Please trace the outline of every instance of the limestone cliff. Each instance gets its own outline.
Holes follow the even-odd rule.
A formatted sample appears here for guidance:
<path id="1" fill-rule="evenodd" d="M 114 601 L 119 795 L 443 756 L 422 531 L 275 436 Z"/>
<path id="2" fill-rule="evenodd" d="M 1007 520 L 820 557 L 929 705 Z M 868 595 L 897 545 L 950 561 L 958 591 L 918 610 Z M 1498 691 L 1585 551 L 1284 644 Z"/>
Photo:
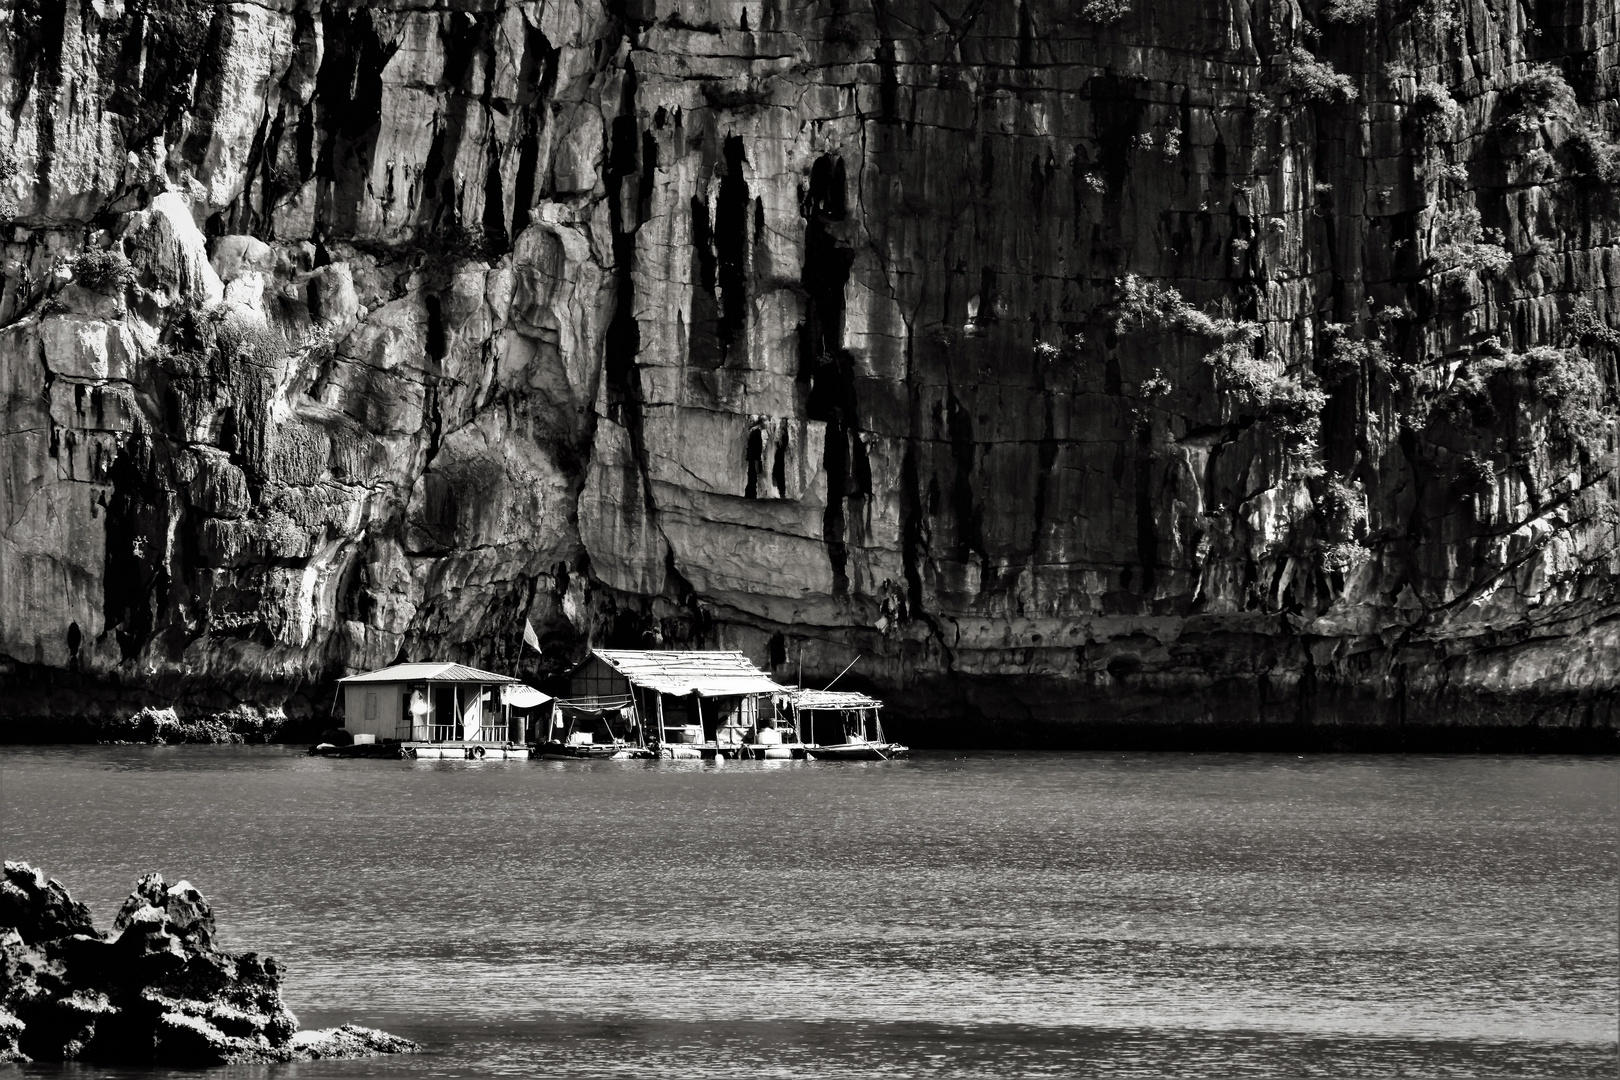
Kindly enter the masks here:
<path id="1" fill-rule="evenodd" d="M 987 717 L 1026 734 L 1063 724 L 1524 725 L 1614 733 L 1620 630 L 1620 496 L 1613 420 L 1620 330 L 1620 45 L 1612 0 L 855 0 L 380 1 L 4 0 L 0 82 L 0 383 L 0 639 L 10 723 L 159 704 L 224 709 L 242 701 L 324 712 L 336 676 L 410 657 L 514 668 L 525 617 L 543 636 L 539 675 L 563 669 L 590 644 L 742 647 L 783 676 L 830 677 L 846 664 L 915 722 Z"/>

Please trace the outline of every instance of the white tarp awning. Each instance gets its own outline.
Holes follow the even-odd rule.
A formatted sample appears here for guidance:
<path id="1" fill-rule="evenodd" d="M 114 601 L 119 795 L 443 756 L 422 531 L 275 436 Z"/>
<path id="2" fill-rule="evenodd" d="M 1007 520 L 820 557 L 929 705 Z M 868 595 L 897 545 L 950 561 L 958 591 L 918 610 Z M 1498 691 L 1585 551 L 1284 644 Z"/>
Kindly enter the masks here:
<path id="1" fill-rule="evenodd" d="M 508 685 L 503 688 L 503 700 L 505 704 L 517 708 L 531 708 L 546 704 L 552 700 L 551 696 L 524 684 Z"/>

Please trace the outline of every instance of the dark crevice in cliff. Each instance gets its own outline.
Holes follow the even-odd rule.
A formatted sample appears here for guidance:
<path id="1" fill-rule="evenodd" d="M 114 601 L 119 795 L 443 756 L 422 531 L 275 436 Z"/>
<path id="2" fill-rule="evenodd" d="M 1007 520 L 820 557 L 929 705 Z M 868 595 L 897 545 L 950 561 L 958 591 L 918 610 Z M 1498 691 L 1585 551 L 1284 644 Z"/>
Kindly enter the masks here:
<path id="1" fill-rule="evenodd" d="M 694 286 L 688 340 L 690 362 L 705 369 L 747 363 L 746 328 L 748 313 L 747 276 L 749 243 L 748 228 L 752 198 L 742 172 L 745 161 L 743 142 L 738 135 L 725 139 L 712 226 L 706 201 L 696 194 L 691 197 Z M 648 142 L 656 154 L 656 142 L 649 137 Z M 651 193 L 648 189 L 645 200 L 650 205 Z"/>
<path id="2" fill-rule="evenodd" d="M 1084 86 L 1083 94 L 1091 103 L 1093 138 L 1098 148 L 1099 161 L 1111 196 L 1122 190 L 1129 172 L 1133 140 L 1142 130 L 1147 103 L 1141 95 L 1147 84 L 1145 79 L 1119 76 L 1111 73 L 1091 77 Z"/>
<path id="3" fill-rule="evenodd" d="M 1157 579 L 1158 549 L 1153 491 L 1154 457 L 1151 425 L 1144 423 L 1137 425 L 1134 445 L 1134 473 L 1133 478 L 1136 542 L 1136 561 L 1143 571 L 1138 594 L 1142 597 L 1147 613 L 1154 613 L 1156 608 L 1154 593 Z M 1117 468 L 1123 465 L 1123 453 L 1117 461 Z"/>
<path id="4" fill-rule="evenodd" d="M 511 249 L 503 212 L 504 206 L 500 165 L 501 145 L 499 141 L 492 138 L 489 143 L 484 195 L 482 224 L 485 257 L 494 260 Z"/>
<path id="5" fill-rule="evenodd" d="M 553 47 L 540 28 L 525 22 L 525 39 L 519 70 L 516 103 L 522 112 L 521 134 L 519 138 L 519 164 L 514 187 L 513 216 L 511 232 L 514 239 L 529 226 L 536 194 L 535 185 L 541 141 L 548 128 L 549 104 L 555 87 L 561 49 Z"/>
<path id="6" fill-rule="evenodd" d="M 693 285 L 688 332 L 688 359 L 695 367 L 714 368 L 721 363 L 721 349 L 716 332 L 719 320 L 716 290 L 718 277 L 713 238 L 707 204 L 699 195 L 693 195 L 690 200 L 693 249 L 691 274 Z"/>
<path id="7" fill-rule="evenodd" d="M 722 307 L 717 331 L 723 364 L 733 352 L 746 359 L 746 324 L 748 309 L 746 278 L 748 255 L 748 221 L 751 198 L 743 172 L 745 160 L 742 136 L 732 135 L 725 140 L 723 151 L 725 170 L 720 182 L 715 215 L 715 251 L 717 262 L 717 279 Z"/>
<path id="8" fill-rule="evenodd" d="M 640 330 L 635 314 L 635 287 L 636 233 L 641 222 L 624 220 L 624 183 L 636 177 L 643 164 L 639 159 L 641 135 L 635 115 L 636 73 L 633 64 L 626 65 L 619 110 L 611 125 L 605 181 L 613 253 L 614 309 L 604 337 L 604 363 L 608 417 L 625 428 L 637 470 L 644 508 L 649 515 L 657 511 L 651 486 L 643 418 L 644 403 L 638 359 L 641 345 Z"/>
<path id="9" fill-rule="evenodd" d="M 36 97 L 45 106 L 36 109 L 35 124 L 38 157 L 35 172 L 35 198 L 48 199 L 50 195 L 50 177 L 56 156 L 56 122 L 58 110 L 56 106 L 62 79 L 62 56 L 67 4 L 44 1 L 37 6 L 17 12 L 19 17 L 32 13 L 31 25 L 23 29 L 19 36 L 33 39 L 37 44 L 32 51 L 39 65 L 36 75 Z M 30 41 L 14 42 L 14 48 L 28 49 Z M 25 99 L 19 94 L 19 102 Z"/>
<path id="10" fill-rule="evenodd" d="M 955 387 L 947 389 L 945 410 L 946 430 L 954 465 L 951 500 L 956 546 L 955 557 L 964 563 L 976 555 L 980 564 L 980 592 L 993 590 L 995 574 L 984 539 L 982 509 L 975 498 L 973 483 L 976 448 L 971 417 L 956 395 Z"/>
<path id="11" fill-rule="evenodd" d="M 747 439 L 746 452 L 747 477 L 745 487 L 745 499 L 759 499 L 759 479 L 764 470 L 764 443 L 762 430 L 756 425 L 750 429 Z"/>
<path id="12" fill-rule="evenodd" d="M 316 81 L 315 99 L 318 125 L 325 134 L 314 170 L 322 181 L 316 214 L 317 230 L 339 235 L 354 235 L 357 225 L 357 210 L 366 196 L 367 181 L 381 122 L 382 72 L 397 49 L 396 42 L 383 43 L 369 10 L 349 11 L 327 3 L 321 5 L 325 50 Z"/>
<path id="13" fill-rule="evenodd" d="M 1055 436 L 1054 400 L 1052 393 L 1046 393 L 1042 395 L 1043 407 L 1043 429 L 1038 452 L 1039 468 L 1035 478 L 1035 490 L 1033 502 L 1033 527 L 1028 555 L 1033 563 L 1040 564 L 1042 541 L 1048 504 L 1048 490 L 1059 449 L 1058 441 Z"/>
<path id="14" fill-rule="evenodd" d="M 104 516 L 106 540 L 103 638 L 109 631 L 114 635 L 125 663 L 136 658 L 160 627 L 159 616 L 168 606 L 169 576 L 165 547 L 167 536 L 167 495 L 157 481 L 152 441 L 138 436 L 121 449 L 107 472 L 111 491 Z"/>
<path id="15" fill-rule="evenodd" d="M 879 70 L 879 119 L 890 124 L 898 120 L 898 104 L 899 88 L 897 54 L 889 10 L 888 0 L 873 0 L 872 10 L 879 39 L 876 59 Z"/>
<path id="16" fill-rule="evenodd" d="M 850 442 L 859 425 L 852 357 L 843 349 L 844 293 L 855 255 L 842 231 L 848 208 L 843 159 L 825 154 L 812 166 L 809 188 L 800 207 L 806 219 L 805 256 L 800 279 L 808 298 L 805 321 L 800 327 L 800 378 L 809 380 L 805 417 L 826 423 L 823 464 L 828 484 L 827 504 L 823 517 L 823 537 L 833 572 L 835 596 L 848 594 L 846 498 L 851 494 Z"/>
<path id="17" fill-rule="evenodd" d="M 906 582 L 908 611 L 914 618 L 924 614 L 924 595 L 922 568 L 928 557 L 929 538 L 927 520 L 924 515 L 916 459 L 916 439 L 906 440 L 900 470 L 901 552 L 904 578 Z"/>

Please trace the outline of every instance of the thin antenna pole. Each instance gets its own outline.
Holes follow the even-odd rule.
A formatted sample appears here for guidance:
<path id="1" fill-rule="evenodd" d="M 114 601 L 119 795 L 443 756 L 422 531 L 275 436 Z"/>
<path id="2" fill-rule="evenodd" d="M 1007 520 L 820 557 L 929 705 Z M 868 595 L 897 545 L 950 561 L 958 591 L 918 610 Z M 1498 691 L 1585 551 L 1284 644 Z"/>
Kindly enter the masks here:
<path id="1" fill-rule="evenodd" d="M 828 683 L 824 690 L 828 690 L 835 683 L 855 665 L 862 656 L 857 653 L 857 657 L 850 662 L 832 681 Z"/>

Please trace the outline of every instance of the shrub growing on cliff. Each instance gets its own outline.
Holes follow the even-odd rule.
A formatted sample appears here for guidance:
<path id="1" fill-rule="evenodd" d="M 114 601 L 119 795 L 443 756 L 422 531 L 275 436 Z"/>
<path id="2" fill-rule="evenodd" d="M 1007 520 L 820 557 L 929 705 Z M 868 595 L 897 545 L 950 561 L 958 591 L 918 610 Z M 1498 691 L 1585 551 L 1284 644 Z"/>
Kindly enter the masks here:
<path id="1" fill-rule="evenodd" d="M 1160 332 L 1184 332 L 1214 338 L 1222 342 L 1234 341 L 1251 342 L 1260 336 L 1257 324 L 1210 316 L 1187 303 L 1175 287 L 1141 279 L 1134 274 L 1115 280 L 1116 292 L 1111 304 L 1117 332 L 1124 333 L 1137 329 Z"/>
<path id="2" fill-rule="evenodd" d="M 1476 453 L 1471 453 L 1458 460 L 1455 474 L 1458 484 L 1469 489 L 1477 489 L 1489 487 L 1494 483 L 1496 475 L 1495 465 L 1490 458 Z"/>
<path id="3" fill-rule="evenodd" d="M 1524 363 L 1534 394 L 1549 405 L 1549 433 L 1556 443 L 1567 449 L 1579 448 L 1590 451 L 1596 447 L 1612 423 L 1612 418 L 1601 411 L 1597 404 L 1603 397 L 1603 384 L 1595 364 L 1588 358 L 1572 350 L 1538 346 L 1525 354 Z"/>
<path id="4" fill-rule="evenodd" d="M 1547 119 L 1571 121 L 1577 113 L 1577 102 L 1573 91 L 1558 70 L 1550 64 L 1540 64 L 1532 66 L 1509 87 L 1504 95 L 1506 110 L 1502 123 L 1504 129 L 1511 132 L 1530 132 Z"/>
<path id="5" fill-rule="evenodd" d="M 1481 225 L 1479 212 L 1475 207 L 1436 213 L 1433 224 L 1435 246 L 1432 253 L 1438 271 L 1445 272 L 1495 274 L 1509 265 L 1512 260 L 1511 254 L 1499 244 L 1488 240 Z"/>
<path id="6" fill-rule="evenodd" d="M 1352 25 L 1366 22 L 1375 18 L 1378 13 L 1378 0 L 1329 0 L 1322 14 L 1327 22 L 1342 25 Z"/>
<path id="7" fill-rule="evenodd" d="M 1392 367 L 1393 359 L 1385 348 L 1376 339 L 1353 339 L 1349 336 L 1348 327 L 1343 324 L 1327 324 L 1322 332 L 1327 344 L 1325 355 L 1318 361 L 1316 370 L 1325 385 L 1333 386 L 1363 372 L 1387 373 Z"/>
<path id="8" fill-rule="evenodd" d="M 1583 298 L 1576 301 L 1563 321 L 1566 339 L 1579 343 L 1591 343 L 1613 348 L 1620 348 L 1620 331 L 1606 324 L 1598 315 L 1594 306 L 1590 300 Z"/>
<path id="9" fill-rule="evenodd" d="M 1462 111 L 1451 95 L 1447 87 L 1439 83 L 1424 83 L 1417 88 L 1410 113 L 1425 138 L 1432 141 L 1443 140 L 1450 135 Z"/>
<path id="10" fill-rule="evenodd" d="M 1518 392 L 1547 406 L 1547 432 L 1555 450 L 1595 452 L 1614 424 L 1614 417 L 1600 406 L 1605 388 L 1594 362 L 1574 350 L 1540 346 L 1519 354 L 1487 346 L 1466 361 L 1435 405 L 1440 414 L 1486 426 L 1501 419 L 1491 397 L 1493 384 L 1517 387 Z"/>
<path id="11" fill-rule="evenodd" d="M 1131 11 L 1129 0 L 1084 0 L 1079 6 L 1079 14 L 1082 19 L 1103 25 L 1109 25 L 1118 21 Z"/>
<path id="12" fill-rule="evenodd" d="M 74 281 L 87 288 L 100 292 L 113 292 L 122 289 L 136 280 L 136 272 L 123 252 L 114 250 L 90 249 L 77 256 L 72 265 Z"/>
<path id="13" fill-rule="evenodd" d="M 1587 127 L 1578 132 L 1569 139 L 1568 146 L 1572 165 L 1579 176 L 1600 185 L 1609 186 L 1620 185 L 1620 148 L 1595 128 Z"/>
<path id="14" fill-rule="evenodd" d="M 1300 46 L 1292 46 L 1286 59 L 1281 84 L 1283 88 L 1302 100 L 1316 102 L 1329 102 L 1337 100 L 1347 104 L 1356 100 L 1358 93 L 1351 78 L 1335 71 L 1329 63 L 1317 59 Z"/>
<path id="15" fill-rule="evenodd" d="M 1348 574 L 1353 572 L 1368 560 L 1370 553 L 1361 543 L 1353 540 L 1321 542 L 1318 547 L 1318 555 L 1323 570 L 1333 573 Z"/>
<path id="16" fill-rule="evenodd" d="M 1353 536 L 1366 525 L 1367 517 L 1366 497 L 1361 490 L 1337 473 L 1330 473 L 1323 483 L 1321 491 L 1314 501 L 1324 528 L 1330 535 L 1340 537 Z"/>
<path id="17" fill-rule="evenodd" d="M 1283 375 L 1274 383 L 1269 399 L 1264 406 L 1268 423 L 1281 442 L 1289 449 L 1297 452 L 1312 449 L 1319 441 L 1321 426 L 1321 413 L 1327 402 L 1327 396 L 1319 389 L 1305 384 L 1297 375 Z"/>
<path id="18" fill-rule="evenodd" d="M 1142 398 L 1154 400 L 1170 395 L 1174 386 L 1164 374 L 1161 368 L 1155 368 L 1152 376 L 1142 381 L 1139 385 L 1138 393 Z"/>

